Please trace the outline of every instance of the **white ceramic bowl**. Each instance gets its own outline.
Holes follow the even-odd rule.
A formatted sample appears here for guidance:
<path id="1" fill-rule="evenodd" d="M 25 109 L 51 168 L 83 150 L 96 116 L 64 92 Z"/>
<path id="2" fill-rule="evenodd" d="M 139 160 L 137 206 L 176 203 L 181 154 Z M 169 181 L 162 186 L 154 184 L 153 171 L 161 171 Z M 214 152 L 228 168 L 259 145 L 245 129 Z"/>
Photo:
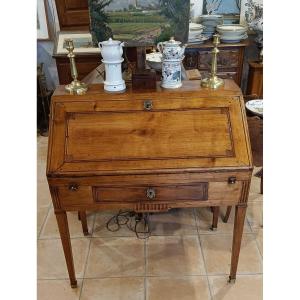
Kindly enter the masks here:
<path id="1" fill-rule="evenodd" d="M 162 53 L 158 52 L 154 52 L 152 53 L 146 54 L 146 61 L 149 66 L 153 69 L 158 71 L 162 69 Z"/>
<path id="2" fill-rule="evenodd" d="M 200 22 L 205 26 L 214 26 L 214 27 L 218 25 L 223 23 L 223 16 L 221 15 L 201 15 L 200 18 Z"/>
<path id="3" fill-rule="evenodd" d="M 195 31 L 203 30 L 204 28 L 205 27 L 201 24 L 193 23 L 189 23 L 189 30 L 190 32 Z"/>
<path id="4" fill-rule="evenodd" d="M 226 36 L 236 36 L 245 34 L 247 31 L 247 27 L 242 25 L 229 24 L 227 25 L 218 25 L 216 28 L 216 29 L 221 35 Z"/>

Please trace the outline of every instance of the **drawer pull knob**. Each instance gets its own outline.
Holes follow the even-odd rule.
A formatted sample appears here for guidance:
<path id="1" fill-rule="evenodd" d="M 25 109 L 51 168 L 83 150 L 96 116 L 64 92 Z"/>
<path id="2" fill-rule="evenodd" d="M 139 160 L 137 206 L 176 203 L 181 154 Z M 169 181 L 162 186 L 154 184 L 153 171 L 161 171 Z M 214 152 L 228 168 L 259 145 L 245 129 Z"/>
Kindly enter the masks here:
<path id="1" fill-rule="evenodd" d="M 151 100 L 148 100 L 144 101 L 144 109 L 149 111 L 152 110 L 153 106 L 153 104 Z"/>
<path id="2" fill-rule="evenodd" d="M 155 190 L 153 188 L 149 188 L 146 190 L 146 194 L 147 198 L 152 199 L 154 199 L 156 195 Z"/>
<path id="3" fill-rule="evenodd" d="M 236 182 L 236 177 L 229 177 L 228 179 L 228 183 L 231 184 L 235 184 Z"/>
<path id="4" fill-rule="evenodd" d="M 72 191 L 77 191 L 79 189 L 79 185 L 75 183 L 74 184 L 70 184 L 69 186 L 69 190 Z"/>

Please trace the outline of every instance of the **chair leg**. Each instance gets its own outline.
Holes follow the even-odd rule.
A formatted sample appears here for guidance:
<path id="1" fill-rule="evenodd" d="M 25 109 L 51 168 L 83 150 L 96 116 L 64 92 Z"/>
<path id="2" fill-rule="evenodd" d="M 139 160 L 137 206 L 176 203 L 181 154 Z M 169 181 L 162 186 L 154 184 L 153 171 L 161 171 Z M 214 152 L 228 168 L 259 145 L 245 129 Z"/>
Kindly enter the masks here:
<path id="1" fill-rule="evenodd" d="M 87 222 L 86 212 L 84 211 L 79 211 L 78 214 L 79 215 L 82 226 L 82 229 L 85 236 L 89 235 L 88 229 Z"/>
<path id="2" fill-rule="evenodd" d="M 217 230 L 218 222 L 219 213 L 220 207 L 216 206 L 217 207 L 213 207 L 213 220 L 211 228 L 212 232 L 213 231 Z"/>
<path id="3" fill-rule="evenodd" d="M 231 212 L 232 206 L 228 206 L 226 212 L 225 217 L 224 215 L 223 222 L 226 223 L 227 223 L 228 220 Z"/>
<path id="4" fill-rule="evenodd" d="M 81 221 L 80 212 L 78 210 L 78 220 Z"/>

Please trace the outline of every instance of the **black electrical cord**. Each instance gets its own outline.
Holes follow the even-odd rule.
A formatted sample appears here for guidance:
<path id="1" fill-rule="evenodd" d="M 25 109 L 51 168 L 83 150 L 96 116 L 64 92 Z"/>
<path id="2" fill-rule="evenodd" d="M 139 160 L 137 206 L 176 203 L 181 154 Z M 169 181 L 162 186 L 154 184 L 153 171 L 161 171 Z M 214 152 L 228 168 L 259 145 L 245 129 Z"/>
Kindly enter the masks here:
<path id="1" fill-rule="evenodd" d="M 127 226 L 127 228 L 135 233 L 137 238 L 140 239 L 146 239 L 150 237 L 151 233 L 150 227 L 149 224 L 149 214 L 147 213 L 136 213 L 132 211 L 122 211 L 120 210 L 117 214 L 112 217 L 107 221 L 106 226 L 107 230 L 114 232 L 118 231 L 121 227 L 122 226 Z"/>

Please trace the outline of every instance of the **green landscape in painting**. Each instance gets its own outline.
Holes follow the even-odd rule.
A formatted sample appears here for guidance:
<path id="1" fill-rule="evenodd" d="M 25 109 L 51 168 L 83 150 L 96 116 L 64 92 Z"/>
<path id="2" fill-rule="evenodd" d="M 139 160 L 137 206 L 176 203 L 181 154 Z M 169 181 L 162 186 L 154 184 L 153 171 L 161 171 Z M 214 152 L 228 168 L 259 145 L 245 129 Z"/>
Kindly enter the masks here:
<path id="1" fill-rule="evenodd" d="M 161 41 L 167 40 L 172 36 L 185 43 L 188 36 L 188 27 L 190 7 L 190 0 L 132 0 L 89 0 L 91 20 L 91 33 L 99 41 L 107 40 L 110 36 L 117 40 L 125 41 L 127 45 L 131 46 L 146 45 L 153 45 Z"/>

